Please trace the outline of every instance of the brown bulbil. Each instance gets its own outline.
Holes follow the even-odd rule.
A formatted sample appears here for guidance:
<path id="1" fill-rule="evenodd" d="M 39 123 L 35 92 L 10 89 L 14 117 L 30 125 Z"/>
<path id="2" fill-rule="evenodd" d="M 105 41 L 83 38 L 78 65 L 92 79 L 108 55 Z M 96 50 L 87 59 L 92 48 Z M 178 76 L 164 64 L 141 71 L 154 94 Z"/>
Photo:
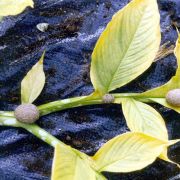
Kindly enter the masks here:
<path id="1" fill-rule="evenodd" d="M 171 90 L 167 93 L 166 98 L 167 103 L 173 106 L 180 107 L 180 89 L 175 89 Z"/>
<path id="2" fill-rule="evenodd" d="M 21 105 L 20 105 L 16 108 L 14 113 L 17 120 L 19 120 L 21 122 L 30 124 L 35 122 L 35 121 L 39 119 L 39 111 L 37 107 L 35 105 L 31 104 L 23 104 Z"/>

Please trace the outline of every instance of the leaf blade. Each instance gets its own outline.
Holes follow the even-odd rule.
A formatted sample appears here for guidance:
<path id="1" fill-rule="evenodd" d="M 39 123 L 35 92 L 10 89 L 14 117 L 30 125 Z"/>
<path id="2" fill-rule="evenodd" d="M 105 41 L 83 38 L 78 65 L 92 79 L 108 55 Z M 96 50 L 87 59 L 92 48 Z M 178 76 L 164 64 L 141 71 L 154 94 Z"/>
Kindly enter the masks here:
<path id="1" fill-rule="evenodd" d="M 33 8 L 34 4 L 32 0 L 20 0 L 22 1 L 16 0 L 1 0 L 0 3 L 0 16 L 16 15 L 19 14 L 24 11 L 25 8 L 29 6 Z"/>
<path id="2" fill-rule="evenodd" d="M 133 0 L 124 8 L 114 15 L 111 22 L 107 26 L 107 27 L 99 39 L 96 45 L 92 55 L 91 70 L 91 80 L 94 86 L 95 90 L 103 94 L 113 90 L 126 84 L 137 77 L 149 67 L 153 61 L 155 57 L 159 47 L 160 41 L 160 36 L 159 15 L 156 0 Z M 133 25 L 129 22 L 133 21 Z M 140 43 L 144 40 L 144 44 Z"/>
<path id="3" fill-rule="evenodd" d="M 155 109 L 150 106 L 146 104 L 135 100 L 136 99 L 129 98 L 125 98 L 124 100 L 123 98 L 122 105 L 123 113 L 125 117 L 127 124 L 129 128 L 132 132 L 141 132 L 159 139 L 166 141 L 168 141 L 168 134 L 166 126 L 164 121 L 162 117 Z"/>
<path id="4" fill-rule="evenodd" d="M 142 97 L 147 98 L 151 100 L 164 106 L 174 110 L 179 113 L 180 113 L 180 108 L 171 105 L 166 102 L 166 98 L 165 98 L 168 92 L 173 89 L 179 89 L 180 87 L 180 35 L 178 31 L 178 38 L 176 42 L 176 46 L 174 50 L 174 53 L 177 59 L 177 68 L 175 76 L 172 77 L 168 82 L 161 86 L 147 91 L 140 94 L 137 94 L 136 97 Z"/>
<path id="5" fill-rule="evenodd" d="M 45 53 L 44 51 L 40 59 L 32 68 L 27 74 L 24 78 L 21 83 L 21 102 L 24 103 L 31 103 L 38 97 L 42 90 L 44 86 L 45 82 L 45 76 L 43 68 L 43 64 Z"/>
<path id="6" fill-rule="evenodd" d="M 99 151 L 95 154 L 93 158 L 95 161 L 98 168 L 99 172 L 105 171 L 114 172 L 130 172 L 142 169 L 143 168 L 155 161 L 155 159 L 159 156 L 162 151 L 165 144 L 165 143 L 159 140 L 141 133 L 136 133 L 132 132 L 130 133 L 126 133 L 122 135 L 116 137 L 109 141 L 101 147 Z"/>
<path id="7" fill-rule="evenodd" d="M 60 180 L 58 179 L 65 180 L 82 180 L 86 179 L 87 180 L 96 180 L 97 176 L 100 179 L 105 180 L 106 178 L 101 175 L 96 173 L 89 165 L 84 158 L 84 154 L 83 157 L 78 156 L 78 154 L 80 153 L 79 151 L 77 155 L 72 149 L 68 147 L 64 148 L 58 145 L 57 145 L 55 149 L 55 154 L 52 169 L 52 174 L 51 179 L 54 180 Z"/>

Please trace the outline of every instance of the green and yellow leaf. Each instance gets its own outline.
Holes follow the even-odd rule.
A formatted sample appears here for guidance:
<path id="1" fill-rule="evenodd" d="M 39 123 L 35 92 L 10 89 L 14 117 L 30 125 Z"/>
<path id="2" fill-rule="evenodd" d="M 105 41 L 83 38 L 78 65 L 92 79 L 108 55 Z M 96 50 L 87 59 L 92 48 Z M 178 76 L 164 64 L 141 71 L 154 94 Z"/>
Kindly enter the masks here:
<path id="1" fill-rule="evenodd" d="M 134 79 L 144 72 L 152 63 L 156 55 L 159 48 L 161 36 L 160 33 L 160 27 L 159 23 L 160 19 L 156 0 L 133 0 L 121 10 L 115 14 L 111 21 L 107 26 L 105 30 L 100 37 L 96 45 L 92 55 L 91 72 L 91 80 L 96 91 L 100 93 L 101 95 L 120 87 L 126 84 Z"/>
<path id="2" fill-rule="evenodd" d="M 180 113 L 180 107 L 173 106 L 168 103 L 167 102 L 165 98 L 149 98 L 149 100 L 151 100 L 153 102 L 163 105 L 163 106 L 168 108 L 171 109 L 172 109 L 177 112 Z"/>
<path id="3" fill-rule="evenodd" d="M 170 141 L 168 139 L 168 134 L 166 126 L 164 120 L 160 114 L 153 108 L 150 106 L 146 104 L 135 100 L 131 98 L 127 98 L 122 100 L 122 107 L 123 111 L 127 124 L 129 128 L 132 132 L 139 132 L 144 133 L 146 134 L 162 140 L 168 142 L 167 146 L 165 146 L 159 157 L 160 158 L 166 161 L 176 164 L 176 163 L 172 161 L 168 158 L 167 151 L 168 146 L 169 146 L 178 142 L 178 140 Z"/>
<path id="4" fill-rule="evenodd" d="M 33 8 L 34 4 L 32 0 L 1 0 L 0 3 L 0 16 L 16 15 L 19 14 L 25 10 L 25 8 L 29 6 Z"/>
<path id="5" fill-rule="evenodd" d="M 57 145 L 55 149 L 55 153 L 54 158 L 52 169 L 52 175 L 51 180 L 97 180 L 95 179 L 101 180 L 105 180 L 106 178 L 102 176 L 102 175 L 95 172 L 90 166 L 86 160 L 81 157 L 70 148 L 62 148 L 61 146 Z"/>
<path id="6" fill-rule="evenodd" d="M 124 100 L 123 98 L 122 105 L 123 113 L 125 117 L 127 124 L 129 128 L 132 132 L 141 132 L 154 137 L 160 139 L 164 141 L 168 141 L 168 134 L 166 126 L 164 121 L 162 117 L 155 109 L 150 106 L 146 104 L 135 100 L 136 99 L 129 98 L 125 98 Z"/>
<path id="7" fill-rule="evenodd" d="M 40 62 L 37 62 L 27 74 L 24 78 L 21 83 L 21 99 L 22 103 L 31 103 L 38 97 L 42 90 L 44 86 L 45 82 L 45 75 L 43 69 L 43 64 L 45 52 L 44 52 L 42 56 L 39 61 Z"/>
<path id="8" fill-rule="evenodd" d="M 157 157 L 161 154 L 166 143 L 162 141 L 147 135 L 140 133 L 132 132 L 130 133 L 126 133 L 122 135 L 116 137 L 109 141 L 101 147 L 99 151 L 95 154 L 93 158 L 95 161 L 99 172 L 105 171 L 114 172 L 130 172 L 142 169 L 143 168 L 154 162 Z"/>
<path id="9" fill-rule="evenodd" d="M 175 107 L 167 103 L 165 98 L 167 93 L 171 90 L 180 88 L 180 35 L 178 32 L 178 38 L 176 43 L 176 47 L 175 48 L 174 53 L 177 59 L 177 63 L 178 67 L 175 76 L 174 76 L 165 84 L 161 86 L 145 92 L 137 96 L 138 97 L 142 97 L 147 98 L 166 107 L 167 107 L 176 111 L 179 113 L 180 113 L 180 109 L 179 107 Z"/>

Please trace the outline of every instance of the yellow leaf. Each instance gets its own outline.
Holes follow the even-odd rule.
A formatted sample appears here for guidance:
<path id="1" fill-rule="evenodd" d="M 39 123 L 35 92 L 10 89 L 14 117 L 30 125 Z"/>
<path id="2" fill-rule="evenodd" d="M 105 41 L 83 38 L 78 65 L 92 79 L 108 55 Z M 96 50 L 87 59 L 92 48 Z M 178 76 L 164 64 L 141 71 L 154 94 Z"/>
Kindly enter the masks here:
<path id="1" fill-rule="evenodd" d="M 32 0 L 0 0 L 0 16 L 16 15 L 19 14 L 25 10 L 25 8 L 29 6 L 33 8 L 34 4 Z"/>
<path id="2" fill-rule="evenodd" d="M 45 52 L 44 52 L 38 63 L 36 63 L 33 67 L 27 74 L 24 78 L 21 83 L 21 99 L 22 103 L 31 103 L 38 97 L 42 90 L 44 86 L 45 82 L 45 75 L 43 69 L 43 63 Z"/>
<path id="3" fill-rule="evenodd" d="M 162 117 L 155 109 L 148 105 L 135 100 L 131 98 L 126 98 L 122 100 L 122 105 L 123 113 L 125 117 L 127 124 L 129 128 L 132 132 L 141 132 L 159 139 L 166 141 L 168 141 L 168 134 L 167 129 L 165 125 L 165 123 Z M 168 159 L 167 154 L 167 147 L 164 147 L 164 151 L 161 153 L 159 157 L 164 160 L 167 159 Z"/>
<path id="4" fill-rule="evenodd" d="M 160 33 L 160 27 L 159 23 L 160 19 L 156 0 L 132 0 L 130 3 L 117 13 L 114 16 L 111 21 L 107 26 L 105 30 L 100 37 L 96 45 L 92 55 L 91 72 L 91 80 L 94 86 L 95 90 L 99 92 L 101 95 L 113 90 L 126 84 L 134 79 L 147 69 L 152 63 L 156 55 L 159 48 L 161 36 Z"/>
<path id="5" fill-rule="evenodd" d="M 177 59 L 177 63 L 178 67 L 175 76 L 174 76 L 165 84 L 159 87 L 152 89 L 140 94 L 141 95 L 136 95 L 136 97 L 143 97 L 151 100 L 164 106 L 174 110 L 179 113 L 180 113 L 180 108 L 178 107 L 173 106 L 167 103 L 165 98 L 167 93 L 171 90 L 180 88 L 180 35 L 178 31 L 178 38 L 176 43 L 176 47 L 175 48 L 174 53 Z"/>
<path id="6" fill-rule="evenodd" d="M 176 164 L 176 163 L 172 161 L 168 158 L 167 151 L 168 146 L 172 145 L 180 141 L 178 140 L 174 140 L 168 141 L 168 134 L 167 129 L 165 125 L 165 123 L 162 117 L 155 109 L 148 105 L 135 100 L 130 98 L 128 98 L 122 100 L 122 104 L 123 112 L 127 122 L 127 124 L 129 128 L 132 132 L 139 132 L 144 133 L 167 142 L 167 146 L 165 146 L 159 157 L 160 158 L 165 161 L 170 162 Z"/>
<path id="7" fill-rule="evenodd" d="M 159 158 L 163 160 L 171 163 L 176 164 L 176 163 L 172 161 L 168 158 L 168 154 L 167 150 L 168 152 L 167 147 L 164 147 L 164 149 L 162 153 L 160 154 Z"/>
<path id="8" fill-rule="evenodd" d="M 168 155 L 168 151 L 167 147 L 164 147 L 163 151 L 160 155 L 159 158 L 163 160 L 171 163 L 177 165 L 180 169 L 180 165 L 177 163 L 169 159 Z M 172 140 L 170 141 L 169 142 L 169 146 L 174 145 L 174 144 L 179 142 L 180 140 Z"/>
<path id="9" fill-rule="evenodd" d="M 168 141 L 168 134 L 166 126 L 164 121 L 162 117 L 155 109 L 150 106 L 146 104 L 135 100 L 131 98 L 124 98 L 122 102 L 122 107 L 123 111 L 127 124 L 129 128 L 132 132 L 141 132 L 154 137 L 160 139 L 164 141 Z"/>
<path id="10" fill-rule="evenodd" d="M 165 98 L 149 98 L 150 100 L 154 102 L 162 105 L 170 109 L 172 109 L 177 112 L 180 113 L 180 107 L 176 107 L 171 105 L 167 103 Z"/>
<path id="11" fill-rule="evenodd" d="M 53 160 L 52 173 L 51 180 L 96 180 L 96 178 L 99 180 L 105 180 L 106 178 L 102 175 L 95 172 L 90 166 L 88 162 L 84 157 L 84 155 L 83 154 L 81 158 L 79 155 L 80 152 L 76 153 L 71 148 L 65 147 L 64 148 L 58 145 L 57 145 L 55 149 L 54 162 Z"/>
<path id="12" fill-rule="evenodd" d="M 105 144 L 100 149 L 94 156 L 93 159 L 95 160 L 97 168 L 99 172 L 105 171 L 114 172 L 129 172 L 139 170 L 147 166 L 155 161 L 155 160 L 160 154 L 163 150 L 163 149 L 166 144 L 167 143 L 160 140 L 159 140 L 141 133 L 130 132 L 132 133 L 126 133 L 122 135 L 116 137 L 109 141 Z"/>
<path id="13" fill-rule="evenodd" d="M 176 139 L 174 140 L 170 140 L 169 142 L 169 146 L 173 145 L 180 142 L 180 139 Z"/>

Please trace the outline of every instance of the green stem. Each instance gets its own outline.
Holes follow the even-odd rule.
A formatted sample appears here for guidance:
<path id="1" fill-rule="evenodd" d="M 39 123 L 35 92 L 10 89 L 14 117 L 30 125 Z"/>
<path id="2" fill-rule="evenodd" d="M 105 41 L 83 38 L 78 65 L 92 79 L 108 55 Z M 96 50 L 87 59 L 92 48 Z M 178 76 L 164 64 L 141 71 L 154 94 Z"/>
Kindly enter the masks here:
<path id="1" fill-rule="evenodd" d="M 19 127 L 20 127 L 21 123 L 18 121 L 17 121 L 15 117 L 11 116 L 0 115 L 0 125 L 3 126 Z"/>
<path id="2" fill-rule="evenodd" d="M 102 97 L 98 96 L 96 96 L 92 94 L 93 95 L 77 97 L 60 100 L 48 103 L 38 106 L 38 108 L 40 112 L 40 116 L 42 116 L 55 112 L 59 111 L 76 107 L 91 105 L 104 104 Z M 119 104 L 121 103 L 121 99 L 125 98 L 130 97 L 134 98 L 142 102 L 148 103 L 152 103 L 153 101 L 148 98 L 144 97 L 139 97 L 138 95 L 140 94 L 136 93 L 115 93 L 117 94 L 112 94 L 115 98 L 114 104 Z M 11 117 L 14 117 L 14 112 L 8 111 L 0 111 L 0 115 Z"/>
<path id="3" fill-rule="evenodd" d="M 12 111 L 0 111 L 0 115 L 11 117 L 14 117 L 14 112 Z"/>
<path id="4" fill-rule="evenodd" d="M 56 145 L 59 144 L 62 146 L 66 146 L 66 145 L 46 131 L 38 126 L 39 125 L 33 124 L 26 124 L 22 123 L 20 127 L 21 127 L 25 129 L 40 139 L 51 146 L 55 148 Z"/>
<path id="5" fill-rule="evenodd" d="M 57 145 L 55 144 L 60 144 L 61 146 L 65 146 L 65 144 L 64 144 L 59 140 L 43 129 L 38 126 L 39 125 L 33 124 L 28 124 L 22 123 L 18 121 L 17 121 L 15 117 L 4 116 L 0 115 L 0 125 L 5 126 L 18 127 L 26 129 L 28 131 L 33 134 L 40 139 L 50 145 L 54 147 Z"/>
<path id="6" fill-rule="evenodd" d="M 72 98 L 61 100 L 56 101 L 45 104 L 38 107 L 41 116 L 49 114 L 53 112 L 55 112 L 66 109 L 70 109 L 71 108 L 83 106 L 90 105 L 104 104 L 102 97 L 98 96 L 95 96 L 91 95 L 89 96 L 85 96 Z M 120 104 L 122 98 L 133 97 L 137 99 L 142 102 L 151 103 L 153 102 L 147 98 L 139 98 L 137 97 L 138 93 L 120 93 L 118 94 L 112 94 L 115 98 L 114 104 L 115 103 L 116 103 Z"/>
<path id="7" fill-rule="evenodd" d="M 78 97 L 66 99 L 52 102 L 42 105 L 38 107 L 41 116 L 49 114 L 53 112 L 56 112 L 61 110 L 68 109 L 76 107 L 84 106 L 89 105 L 101 104 L 103 103 L 102 98 L 98 97 L 88 96 L 81 96 L 83 97 Z"/>
<path id="8" fill-rule="evenodd" d="M 117 101 L 119 105 L 121 103 L 121 99 L 126 98 L 133 98 L 139 101 L 146 103 L 153 103 L 155 102 L 151 100 L 150 97 L 140 97 L 138 93 L 129 93 L 123 94 L 120 93 L 116 94 L 112 94 L 115 98 L 115 104 Z"/>
<path id="9" fill-rule="evenodd" d="M 55 148 L 58 143 L 61 147 L 62 148 L 66 148 L 68 151 L 70 147 L 65 144 L 55 137 L 53 136 L 49 133 L 35 124 L 27 124 L 19 122 L 15 117 L 4 116 L 0 115 L 0 125 L 5 126 L 17 127 L 25 129 L 32 134 L 46 143 Z M 86 154 L 82 153 L 81 153 L 77 150 L 73 148 L 70 149 L 77 155 L 81 157 L 82 156 L 86 156 Z"/>
<path id="10" fill-rule="evenodd" d="M 132 97 L 136 97 L 141 93 L 112 93 L 112 95 L 116 98 L 121 98 Z"/>

